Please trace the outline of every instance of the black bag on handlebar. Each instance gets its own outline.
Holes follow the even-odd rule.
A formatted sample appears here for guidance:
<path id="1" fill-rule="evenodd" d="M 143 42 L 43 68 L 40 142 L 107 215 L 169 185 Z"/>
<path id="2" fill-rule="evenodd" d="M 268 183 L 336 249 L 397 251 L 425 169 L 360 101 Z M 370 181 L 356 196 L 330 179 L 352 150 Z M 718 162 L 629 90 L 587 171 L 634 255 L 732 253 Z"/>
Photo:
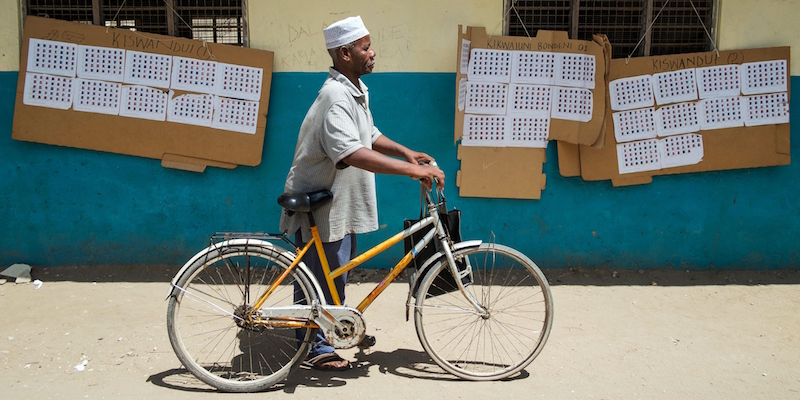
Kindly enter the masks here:
<path id="1" fill-rule="evenodd" d="M 441 194 L 441 201 L 437 204 L 440 220 L 454 244 L 461 241 L 460 220 L 461 222 L 461 211 L 455 208 L 447 212 L 446 199 Z M 410 283 L 415 285 L 413 295 L 416 296 L 416 289 L 424 277 L 416 274 L 426 261 L 437 252 L 441 250 L 442 243 L 434 236 L 433 240 L 419 252 L 412 262 L 416 270 Z M 442 294 L 453 291 L 457 289 L 456 283 L 448 267 L 435 280 L 428 294 L 435 295 Z M 417 242 L 421 241 L 423 237 L 435 226 L 431 225 L 404 239 L 404 245 L 405 253 L 409 252 Z M 413 220 L 404 220 L 404 229 L 406 229 L 424 218 L 426 209 L 425 204 L 425 192 L 422 188 L 421 196 L 421 200 L 420 218 Z"/>

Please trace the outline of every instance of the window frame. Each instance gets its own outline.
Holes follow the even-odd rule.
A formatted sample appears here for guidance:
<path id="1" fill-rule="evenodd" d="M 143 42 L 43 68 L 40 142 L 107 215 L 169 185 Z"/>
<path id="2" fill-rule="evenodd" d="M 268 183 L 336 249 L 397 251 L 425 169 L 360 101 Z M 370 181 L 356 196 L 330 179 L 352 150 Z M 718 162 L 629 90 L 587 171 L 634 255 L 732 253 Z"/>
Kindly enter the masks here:
<path id="1" fill-rule="evenodd" d="M 178 25 L 183 23 L 180 18 L 176 18 L 176 9 L 175 0 L 163 0 L 163 7 L 165 13 L 166 35 L 177 37 L 185 37 L 177 35 L 182 28 Z M 241 17 L 240 29 L 238 29 L 242 47 L 250 47 L 250 43 L 248 21 L 248 0 L 239 0 L 241 3 Z M 94 25 L 105 26 L 103 7 L 103 0 L 91 0 L 92 18 L 91 23 Z M 30 0 L 19 0 L 21 26 L 21 30 L 24 22 L 24 18 L 29 15 L 30 5 L 29 7 Z M 225 34 L 219 34 L 217 29 L 224 29 L 224 26 L 217 26 L 216 22 L 209 26 L 203 26 L 204 30 L 210 26 L 212 38 L 222 37 Z M 137 8 L 130 5 L 129 10 L 134 11 L 140 11 L 146 8 L 152 9 L 153 7 L 147 7 Z M 71 9 L 77 7 L 77 5 L 64 5 L 64 9 Z M 201 17 L 204 19 L 210 18 L 216 21 L 217 17 L 213 16 Z M 214 42 L 215 43 L 239 45 L 239 43 Z M 232 18 L 229 16 L 220 16 L 219 19 Z M 162 32 L 150 32 L 150 33 L 165 34 Z M 207 7 L 212 11 L 215 7 Z M 140 30 L 143 32 L 149 32 L 148 30 Z M 201 40 L 189 37 L 188 39 Z M 124 25 L 119 27 L 124 29 Z"/>
<path id="2" fill-rule="evenodd" d="M 655 5 L 655 0 L 644 0 L 644 10 L 641 21 L 638 26 L 639 34 L 637 41 L 642 40 L 636 47 L 626 43 L 619 46 L 633 47 L 635 54 L 626 53 L 625 56 L 638 57 L 653 55 L 654 43 L 653 39 L 654 27 L 658 24 L 653 24 L 653 19 L 658 15 L 661 5 Z M 703 27 L 709 33 L 703 32 L 704 51 L 713 51 L 719 41 L 718 34 L 719 30 L 717 25 L 719 20 L 720 7 L 719 0 L 711 0 L 710 22 Z M 581 4 L 581 0 L 569 0 L 569 24 L 558 24 L 562 26 L 569 25 L 568 33 L 570 38 L 574 39 L 579 37 Z M 505 0 L 503 13 L 504 17 L 503 26 L 503 35 L 510 35 L 512 19 L 521 19 L 510 6 L 519 0 Z M 531 25 L 523 24 L 531 36 L 535 36 L 537 30 Z M 666 16 L 662 16 L 655 22 L 662 22 L 666 20 Z M 554 10 L 567 8 L 563 7 L 554 7 Z M 613 49 L 615 43 L 609 38 Z M 617 54 L 614 58 L 621 58 Z M 713 40 L 708 39 L 709 34 Z M 670 52 L 668 54 L 680 54 Z M 667 27 L 672 26 L 667 23 Z M 693 45 L 689 43 L 687 47 Z M 666 53 L 658 53 L 662 55 Z"/>

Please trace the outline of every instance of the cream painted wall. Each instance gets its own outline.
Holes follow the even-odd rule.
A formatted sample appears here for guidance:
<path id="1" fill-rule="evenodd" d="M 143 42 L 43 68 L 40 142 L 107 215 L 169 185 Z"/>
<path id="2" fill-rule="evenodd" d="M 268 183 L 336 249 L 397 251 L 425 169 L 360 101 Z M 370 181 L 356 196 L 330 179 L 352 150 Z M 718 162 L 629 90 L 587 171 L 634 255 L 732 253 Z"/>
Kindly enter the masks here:
<path id="1" fill-rule="evenodd" d="M 0 0 L 0 71 L 16 71 L 19 69 L 20 29 L 19 0 Z"/>
<path id="2" fill-rule="evenodd" d="M 249 27 L 252 47 L 275 51 L 275 71 L 325 71 L 330 63 L 324 48 L 322 29 L 331 23 L 350 15 L 361 15 L 371 32 L 378 55 L 376 71 L 421 72 L 455 72 L 456 31 L 458 25 L 485 26 L 490 33 L 497 34 L 501 32 L 503 0 L 466 1 L 458 0 L 439 0 L 432 2 L 425 0 L 392 1 L 386 0 L 333 0 L 324 2 L 316 0 L 249 0 Z M 797 24 L 800 19 L 800 0 L 728 0 L 720 2 L 719 45 L 721 50 L 727 50 L 788 45 L 792 47 L 791 74 L 800 76 L 800 37 Z M 0 0 L 0 71 L 17 71 L 19 67 L 19 0 Z"/>
<path id="3" fill-rule="evenodd" d="M 720 50 L 728 50 L 784 46 L 791 46 L 790 75 L 800 75 L 800 38 L 798 24 L 800 20 L 800 0 L 731 0 L 721 1 L 719 31 L 719 44 Z"/>
<path id="4" fill-rule="evenodd" d="M 327 71 L 332 62 L 325 49 L 322 29 L 332 23 L 349 16 L 360 15 L 370 31 L 374 49 L 377 53 L 375 72 L 455 72 L 458 25 L 486 27 L 490 34 L 502 33 L 503 0 L 464 1 L 460 0 L 399 0 L 333 0 L 329 1 L 309 0 L 297 0 L 290 2 L 283 0 L 249 0 L 248 5 L 251 47 L 273 51 L 275 55 L 274 72 L 296 71 L 309 72 Z"/>

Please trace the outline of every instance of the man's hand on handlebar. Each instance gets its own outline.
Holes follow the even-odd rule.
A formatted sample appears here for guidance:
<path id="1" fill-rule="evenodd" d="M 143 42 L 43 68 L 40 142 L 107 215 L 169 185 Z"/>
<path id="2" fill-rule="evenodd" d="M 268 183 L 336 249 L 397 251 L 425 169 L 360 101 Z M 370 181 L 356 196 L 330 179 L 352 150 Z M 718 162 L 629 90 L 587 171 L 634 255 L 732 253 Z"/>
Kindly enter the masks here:
<path id="1" fill-rule="evenodd" d="M 407 161 L 414 164 L 428 164 L 433 163 L 435 167 L 435 162 L 433 158 L 425 153 L 410 150 L 403 156 Z"/>
<path id="2" fill-rule="evenodd" d="M 444 187 L 444 183 L 445 179 L 444 172 L 440 169 L 432 158 L 418 165 L 421 169 L 419 175 L 412 177 L 420 180 L 427 190 L 431 190 L 434 181 L 436 187 L 441 191 Z"/>

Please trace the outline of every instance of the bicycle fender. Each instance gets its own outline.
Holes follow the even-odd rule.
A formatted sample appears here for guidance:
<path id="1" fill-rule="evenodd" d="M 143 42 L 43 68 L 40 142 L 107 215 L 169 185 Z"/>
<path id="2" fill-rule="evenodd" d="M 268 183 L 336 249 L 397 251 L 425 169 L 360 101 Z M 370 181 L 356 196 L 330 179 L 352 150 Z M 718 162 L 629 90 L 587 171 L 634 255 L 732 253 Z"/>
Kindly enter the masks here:
<path id="1" fill-rule="evenodd" d="M 408 322 L 412 296 L 418 290 L 419 285 L 430 269 L 437 261 L 444 257 L 444 253 L 440 251 L 428 258 L 418 270 L 414 273 L 409 281 L 409 289 L 406 306 L 406 320 Z M 468 241 L 464 241 L 454 244 L 454 254 L 460 250 L 468 248 L 478 247 L 484 242 L 480 240 L 472 240 Z"/>
<path id="2" fill-rule="evenodd" d="M 182 267 L 171 281 L 170 285 L 170 289 L 166 298 L 176 295 L 179 291 L 176 284 L 195 262 L 212 252 L 228 246 L 241 246 L 256 247 L 271 250 L 277 253 L 278 257 L 284 258 L 287 265 L 290 265 L 296 258 L 296 254 L 292 252 L 275 245 L 270 242 L 258 239 L 246 238 L 242 238 L 224 241 L 220 243 L 213 244 L 199 252 L 188 261 Z M 309 279 L 313 286 L 321 305 L 326 304 L 324 295 L 320 285 L 306 265 L 301 260 L 296 267 L 300 269 Z"/>

